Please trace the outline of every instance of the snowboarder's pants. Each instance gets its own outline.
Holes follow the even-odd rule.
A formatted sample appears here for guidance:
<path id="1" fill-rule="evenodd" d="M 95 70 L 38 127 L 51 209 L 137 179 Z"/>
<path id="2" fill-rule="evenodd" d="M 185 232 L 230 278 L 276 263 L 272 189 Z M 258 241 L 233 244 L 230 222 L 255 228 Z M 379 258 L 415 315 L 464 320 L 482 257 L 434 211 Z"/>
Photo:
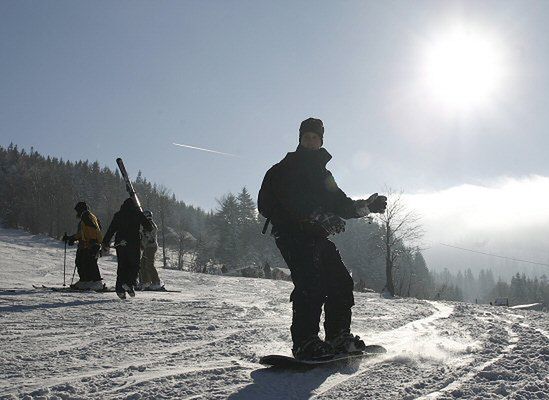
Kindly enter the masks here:
<path id="1" fill-rule="evenodd" d="M 81 247 L 77 249 L 75 262 L 79 277 L 80 281 L 84 282 L 95 281 L 101 280 L 101 277 L 97 262 L 97 258 L 95 257 L 95 253 L 87 248 Z"/>
<path id="2" fill-rule="evenodd" d="M 159 275 L 154 265 L 156 250 L 157 252 L 157 246 L 151 246 L 149 247 L 145 247 L 143 250 L 140 263 L 139 278 L 141 284 L 155 284 L 160 283 Z"/>
<path id="3" fill-rule="evenodd" d="M 290 298 L 293 304 L 293 315 L 291 331 L 294 348 L 312 335 L 317 335 L 319 331 L 319 324 L 323 304 L 324 305 L 325 317 L 324 327 L 326 340 L 331 339 L 343 332 L 350 332 L 351 316 L 351 308 L 354 304 L 353 287 L 353 280 L 348 272 L 334 243 L 323 237 L 316 237 L 299 234 L 295 234 L 277 238 L 276 243 L 283 257 L 291 271 L 291 276 L 295 287 Z"/>
<path id="4" fill-rule="evenodd" d="M 116 250 L 118 262 L 116 286 L 115 290 L 118 292 L 123 292 L 122 285 L 125 284 L 132 287 L 136 284 L 136 280 L 139 272 L 140 252 L 139 244 L 131 244 L 129 243 L 125 246 L 118 246 Z"/>

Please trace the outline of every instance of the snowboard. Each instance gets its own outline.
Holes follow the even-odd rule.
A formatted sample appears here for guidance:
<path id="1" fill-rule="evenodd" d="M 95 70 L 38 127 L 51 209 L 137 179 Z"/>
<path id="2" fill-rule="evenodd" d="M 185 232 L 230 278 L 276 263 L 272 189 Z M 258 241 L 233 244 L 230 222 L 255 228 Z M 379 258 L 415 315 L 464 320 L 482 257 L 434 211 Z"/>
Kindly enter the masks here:
<path id="1" fill-rule="evenodd" d="M 261 357 L 259 361 L 261 364 L 278 368 L 312 368 L 326 365 L 335 364 L 366 357 L 370 357 L 388 352 L 385 348 L 379 345 L 368 345 L 364 351 L 360 352 L 341 354 L 337 354 L 332 358 L 324 360 L 299 360 L 289 356 L 279 355 L 269 355 Z"/>
<path id="2" fill-rule="evenodd" d="M 78 293 L 92 293 L 90 292 L 102 293 L 115 292 L 115 289 L 111 287 L 105 287 L 101 289 L 97 290 L 87 289 L 75 289 L 68 286 L 62 287 L 64 286 L 47 286 L 43 285 L 39 286 L 37 285 L 33 285 L 33 288 L 37 289 L 41 289 L 53 291 L 57 292 Z"/>

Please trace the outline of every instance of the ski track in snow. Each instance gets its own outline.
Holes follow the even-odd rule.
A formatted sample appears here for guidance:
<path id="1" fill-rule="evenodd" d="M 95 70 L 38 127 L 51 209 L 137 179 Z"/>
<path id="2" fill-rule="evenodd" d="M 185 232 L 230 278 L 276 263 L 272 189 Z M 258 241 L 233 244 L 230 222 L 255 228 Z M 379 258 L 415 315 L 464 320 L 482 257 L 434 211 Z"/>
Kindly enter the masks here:
<path id="1" fill-rule="evenodd" d="M 257 364 L 260 356 L 272 353 L 290 354 L 291 282 L 213 276 L 161 269 L 160 274 L 170 288 L 181 289 L 181 293 L 137 293 L 136 298 L 121 302 L 114 293 L 63 293 L 32 289 L 32 284 L 61 285 L 63 269 L 63 247 L 59 242 L 19 231 L 0 229 L 0 399 L 280 399 L 501 399 L 544 399 L 549 391 L 549 319 L 545 313 L 460 303 L 434 302 L 406 299 L 384 300 L 373 294 L 357 293 L 353 313 L 353 331 L 368 342 L 384 345 L 389 353 L 308 370 L 277 370 Z M 114 284 L 116 267 L 114 257 L 100 259 L 101 273 L 109 285 Z M 74 268 L 74 248 L 67 253 L 67 284 Z"/>

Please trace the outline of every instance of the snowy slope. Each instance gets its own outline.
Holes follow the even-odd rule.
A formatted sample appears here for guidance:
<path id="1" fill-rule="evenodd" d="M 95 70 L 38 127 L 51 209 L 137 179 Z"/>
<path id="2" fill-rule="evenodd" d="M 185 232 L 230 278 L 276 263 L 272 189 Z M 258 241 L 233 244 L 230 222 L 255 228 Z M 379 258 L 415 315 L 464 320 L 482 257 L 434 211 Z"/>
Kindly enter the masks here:
<path id="1" fill-rule="evenodd" d="M 169 287 L 181 289 L 183 293 L 138 293 L 136 298 L 121 302 L 114 293 L 56 293 L 32 289 L 32 284 L 62 284 L 63 247 L 51 239 L 5 229 L 0 233 L 0 398 L 51 399 L 146 399 L 182 398 L 233 399 L 404 399 L 499 398 L 522 399 L 549 398 L 549 318 L 545 313 L 456 303 L 380 299 L 377 295 L 356 293 L 353 330 L 369 343 L 380 343 L 389 350 L 386 355 L 305 371 L 282 371 L 265 368 L 258 363 L 259 356 L 271 353 L 289 354 L 290 282 L 222 277 L 165 270 L 159 271 Z M 100 259 L 101 271 L 108 284 L 114 284 L 115 264 L 113 258 Z M 74 250 L 69 250 L 67 274 L 69 282 L 73 267 Z"/>

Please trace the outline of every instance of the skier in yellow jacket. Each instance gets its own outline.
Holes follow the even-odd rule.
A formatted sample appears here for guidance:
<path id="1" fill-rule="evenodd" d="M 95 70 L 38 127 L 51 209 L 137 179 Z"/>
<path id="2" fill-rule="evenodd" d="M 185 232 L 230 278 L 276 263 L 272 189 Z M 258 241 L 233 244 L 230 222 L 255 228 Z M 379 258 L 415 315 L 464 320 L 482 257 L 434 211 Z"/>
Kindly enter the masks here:
<path id="1" fill-rule="evenodd" d="M 99 290 L 104 287 L 98 266 L 97 261 L 100 251 L 100 247 L 103 237 L 101 231 L 101 225 L 98 219 L 89 209 L 88 205 L 85 202 L 81 201 L 75 205 L 76 217 L 80 220 L 78 224 L 77 233 L 63 238 L 69 245 L 73 245 L 76 240 L 78 243 L 75 262 L 80 280 L 70 286 L 75 289 L 88 290 Z"/>

